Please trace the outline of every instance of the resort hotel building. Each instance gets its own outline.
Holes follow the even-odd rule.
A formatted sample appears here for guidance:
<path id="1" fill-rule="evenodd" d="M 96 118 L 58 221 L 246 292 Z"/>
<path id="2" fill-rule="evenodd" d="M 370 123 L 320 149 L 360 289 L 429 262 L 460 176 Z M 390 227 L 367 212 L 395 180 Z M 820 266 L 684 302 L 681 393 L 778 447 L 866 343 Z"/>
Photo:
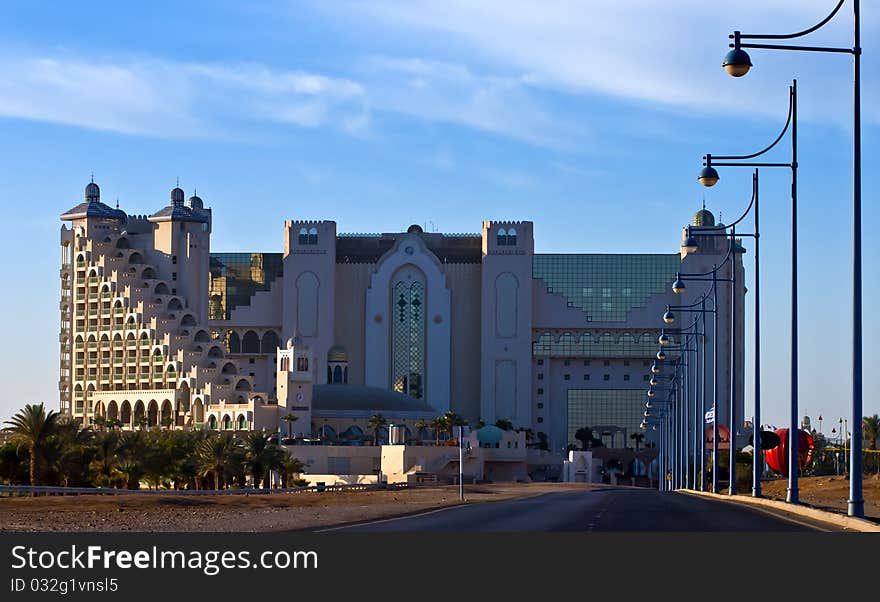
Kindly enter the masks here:
<path id="1" fill-rule="evenodd" d="M 641 420 L 665 306 L 693 303 L 707 287 L 695 281 L 682 296 L 670 291 L 677 273 L 705 273 L 724 259 L 729 245 L 723 237 L 703 236 L 698 250 L 647 254 L 550 254 L 535 252 L 533 221 L 486 220 L 475 234 L 428 233 L 415 224 L 398 232 L 367 234 L 339 233 L 334 221 L 284 221 L 278 253 L 233 253 L 211 252 L 212 210 L 199 198 L 174 187 L 167 205 L 148 215 L 131 214 L 103 203 L 97 183 L 87 184 L 84 201 L 61 215 L 60 316 L 60 405 L 62 413 L 89 425 L 98 417 L 131 428 L 211 429 L 241 431 L 265 429 L 315 443 L 359 443 L 374 436 L 366 422 L 376 413 L 398 426 L 397 442 L 434 441 L 422 423 L 452 410 L 472 425 L 507 420 L 555 454 L 576 443 L 576 430 L 589 426 L 606 447 L 627 447 Z M 730 384 L 732 359 L 738 366 L 733 401 L 742 408 L 743 345 L 731 359 L 731 336 L 743 340 L 742 319 L 730 330 L 730 303 L 735 293 L 744 308 L 742 247 L 737 243 L 733 263 L 737 286 L 719 285 L 719 379 Z M 703 208 L 693 217 L 692 235 L 716 224 L 713 215 Z M 721 386 L 718 411 L 726 416 L 732 386 Z M 680 343 L 677 331 L 666 328 L 674 343 Z M 683 313 L 676 328 L 692 320 Z M 718 274 L 729 278 L 730 263 Z"/>

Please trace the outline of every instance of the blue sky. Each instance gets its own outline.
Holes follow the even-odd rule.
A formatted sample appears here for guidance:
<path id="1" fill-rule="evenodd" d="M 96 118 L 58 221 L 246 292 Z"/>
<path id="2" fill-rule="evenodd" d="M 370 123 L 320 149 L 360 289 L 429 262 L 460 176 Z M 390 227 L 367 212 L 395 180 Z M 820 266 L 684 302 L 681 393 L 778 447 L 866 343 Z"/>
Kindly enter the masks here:
<path id="1" fill-rule="evenodd" d="M 0 177 L 6 184 L 6 231 L 0 243 L 7 267 L 6 294 L 0 296 L 0 320 L 8 341 L 0 349 L 5 394 L 0 402 L 2 420 L 26 402 L 57 403 L 58 214 L 81 201 L 83 187 L 93 171 L 106 200 L 132 213 L 150 213 L 164 206 L 176 179 L 214 208 L 214 251 L 281 251 L 284 218 L 335 219 L 342 232 L 400 231 L 413 222 L 445 232 L 479 232 L 482 219 L 532 219 L 538 252 L 675 252 L 682 227 L 703 201 L 726 222 L 746 206 L 750 189 L 747 169 L 726 169 L 718 186 L 706 191 L 695 180 L 702 154 L 750 153 L 773 139 L 784 122 L 789 82 L 798 77 L 800 121 L 801 412 L 830 421 L 849 414 L 850 368 L 851 60 L 848 56 L 752 51 L 754 70 L 742 80 L 729 77 L 719 68 L 731 30 L 777 34 L 806 28 L 826 16 L 832 0 L 740 0 L 734 12 L 704 1 L 528 2 L 503 1 L 241 2 L 61 2 L 5 0 L 0 7 Z M 781 426 L 788 418 L 788 173 L 762 172 L 764 421 Z M 863 170 L 865 249 L 865 356 L 869 362 L 880 353 L 880 323 L 874 310 L 878 296 L 877 187 L 880 114 L 877 48 L 880 19 L 875 3 L 863 2 Z M 838 18 L 810 39 L 814 44 L 851 45 L 849 1 Z M 880 412 L 880 400 L 866 379 L 865 412 Z"/>

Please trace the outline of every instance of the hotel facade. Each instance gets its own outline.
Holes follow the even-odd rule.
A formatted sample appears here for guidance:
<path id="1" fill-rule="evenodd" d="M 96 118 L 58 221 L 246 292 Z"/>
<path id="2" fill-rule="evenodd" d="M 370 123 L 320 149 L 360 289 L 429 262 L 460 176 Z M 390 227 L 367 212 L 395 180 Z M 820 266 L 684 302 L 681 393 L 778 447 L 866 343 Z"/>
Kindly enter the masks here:
<path id="1" fill-rule="evenodd" d="M 721 263 L 729 250 L 723 237 L 700 236 L 701 228 L 715 226 L 714 216 L 703 208 L 693 217 L 692 232 L 700 241 L 699 251 L 649 254 L 536 254 L 532 221 L 484 221 L 477 234 L 428 233 L 415 224 L 398 233 L 339 234 L 334 221 L 285 221 L 279 253 L 212 253 L 212 212 L 199 197 L 174 188 L 168 205 L 149 215 L 130 214 L 101 202 L 99 185 L 90 182 L 83 202 L 61 215 L 60 411 L 90 425 L 97 417 L 117 421 L 124 428 L 155 427 L 244 431 L 265 428 L 325 442 L 357 442 L 373 436 L 366 423 L 377 412 L 401 427 L 406 441 L 430 438 L 422 423 L 452 410 L 472 423 L 509 420 L 557 453 L 574 443 L 577 429 L 588 426 L 611 447 L 626 447 L 640 423 L 665 306 L 693 303 L 707 287 L 695 281 L 682 296 L 670 291 L 677 273 L 704 273 Z M 743 341 L 744 277 L 741 245 L 718 275 L 727 279 L 735 269 L 737 286 L 719 285 L 719 411 L 726 416 L 731 399 L 731 360 L 737 365 L 733 399 L 743 416 L 743 344 L 731 358 L 731 336 Z M 736 294 L 739 319 L 731 330 L 730 306 Z M 675 326 L 692 321 L 684 313 Z M 706 346 L 712 363 L 710 330 Z M 677 332 L 666 328 L 676 344 Z"/>

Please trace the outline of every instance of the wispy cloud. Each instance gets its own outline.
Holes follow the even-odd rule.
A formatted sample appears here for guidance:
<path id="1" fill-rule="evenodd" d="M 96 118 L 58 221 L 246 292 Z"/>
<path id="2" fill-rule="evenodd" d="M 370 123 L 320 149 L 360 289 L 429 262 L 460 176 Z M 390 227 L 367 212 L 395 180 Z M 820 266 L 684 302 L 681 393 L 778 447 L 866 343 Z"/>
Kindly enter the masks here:
<path id="1" fill-rule="evenodd" d="M 830 8 L 825 0 L 741 0 L 734 15 L 726 5 L 694 0 L 659 2 L 655 0 L 620 0 L 613 2 L 590 2 L 571 0 L 537 3 L 526 0 L 447 0 L 441 3 L 433 0 L 373 0 L 368 3 L 348 3 L 345 13 L 363 27 L 363 20 L 394 30 L 428 37 L 435 48 L 445 49 L 445 59 L 488 65 L 500 70 L 517 72 L 532 86 L 573 94 L 597 94 L 647 103 L 654 108 L 697 111 L 709 114 L 733 111 L 776 116 L 780 109 L 767 101 L 794 74 L 824 82 L 824 89 L 847 89 L 848 71 L 843 64 L 834 68 L 826 61 L 789 53 L 762 52 L 747 86 L 729 77 L 719 68 L 731 32 L 735 28 L 789 32 L 806 28 L 825 16 Z M 804 116 L 846 112 L 846 94 L 818 94 L 801 102 Z M 842 14 L 811 41 L 845 46 L 850 38 L 848 14 Z M 869 46 L 880 15 L 866 10 L 864 43 Z M 877 90 L 877 80 L 865 69 L 866 89 Z M 880 113 L 867 106 L 868 118 L 880 119 Z"/>
<path id="2" fill-rule="evenodd" d="M 369 94 L 371 107 L 428 121 L 451 123 L 506 136 L 545 146 L 563 147 L 571 145 L 572 138 L 587 136 L 586 127 L 572 125 L 533 88 L 526 78 L 494 75 L 481 75 L 460 64 L 414 58 L 371 57 L 360 65 L 362 75 L 369 84 Z"/>
<path id="3" fill-rule="evenodd" d="M 0 116 L 51 122 L 130 134 L 165 137 L 196 138 L 223 136 L 240 121 L 288 123 L 307 128 L 330 126 L 353 132 L 365 128 L 363 87 L 351 80 L 297 71 L 273 70 L 254 64 L 220 65 L 137 59 L 102 62 L 75 57 L 37 57 L 1 56 L 0 61 Z"/>

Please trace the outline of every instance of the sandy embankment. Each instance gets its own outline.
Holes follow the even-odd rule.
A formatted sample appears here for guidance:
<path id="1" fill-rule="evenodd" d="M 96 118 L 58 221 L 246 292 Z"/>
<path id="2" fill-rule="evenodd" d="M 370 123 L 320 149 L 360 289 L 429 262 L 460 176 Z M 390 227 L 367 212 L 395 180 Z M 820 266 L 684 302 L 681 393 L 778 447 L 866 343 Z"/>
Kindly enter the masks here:
<path id="1" fill-rule="evenodd" d="M 212 531 L 250 532 L 303 529 L 396 516 L 459 503 L 457 486 L 439 486 L 390 491 L 334 492 L 260 495 L 208 496 L 163 496 L 128 494 L 109 496 L 25 497 L 0 499 L 0 531 L 54 532 L 73 531 L 100 532 Z M 549 492 L 592 488 L 586 484 L 550 483 L 494 484 L 466 487 L 467 503 L 489 502 Z"/>

